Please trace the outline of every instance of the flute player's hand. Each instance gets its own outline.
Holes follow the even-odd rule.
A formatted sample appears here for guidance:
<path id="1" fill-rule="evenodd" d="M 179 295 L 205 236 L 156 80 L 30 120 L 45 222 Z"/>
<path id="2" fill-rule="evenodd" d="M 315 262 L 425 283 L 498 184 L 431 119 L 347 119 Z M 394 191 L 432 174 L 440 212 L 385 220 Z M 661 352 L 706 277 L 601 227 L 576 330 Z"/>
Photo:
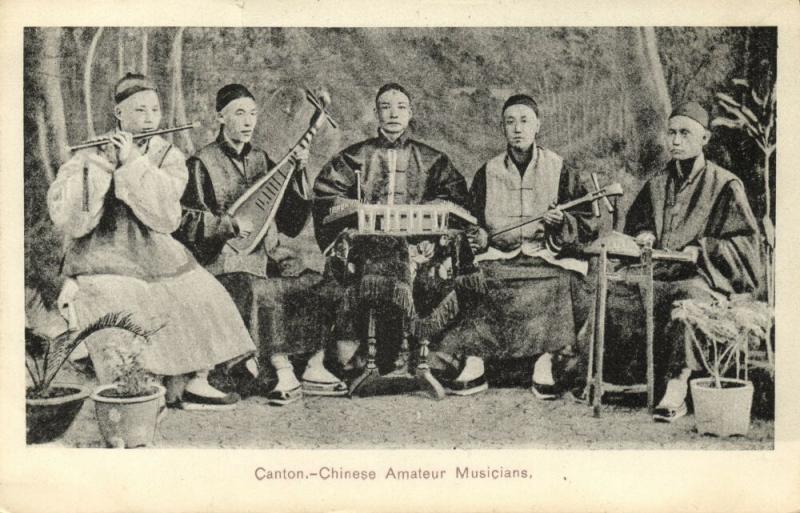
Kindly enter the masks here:
<path id="1" fill-rule="evenodd" d="M 120 165 L 125 165 L 140 155 L 133 141 L 133 137 L 131 133 L 123 131 L 116 131 L 110 138 L 112 144 L 116 147 L 118 159 Z"/>

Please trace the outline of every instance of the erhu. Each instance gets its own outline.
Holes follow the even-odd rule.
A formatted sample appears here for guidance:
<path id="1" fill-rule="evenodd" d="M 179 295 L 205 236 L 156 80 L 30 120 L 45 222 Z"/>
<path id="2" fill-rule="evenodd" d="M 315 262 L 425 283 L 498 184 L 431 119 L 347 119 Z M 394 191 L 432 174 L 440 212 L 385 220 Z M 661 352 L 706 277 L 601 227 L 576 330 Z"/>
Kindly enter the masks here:
<path id="1" fill-rule="evenodd" d="M 200 127 L 200 122 L 194 122 L 183 125 L 155 130 L 132 135 L 133 140 L 135 141 L 140 139 L 147 138 L 157 135 L 161 135 Z M 71 153 L 82 149 L 101 146 L 112 143 L 110 136 L 96 139 L 92 139 L 68 148 Z"/>

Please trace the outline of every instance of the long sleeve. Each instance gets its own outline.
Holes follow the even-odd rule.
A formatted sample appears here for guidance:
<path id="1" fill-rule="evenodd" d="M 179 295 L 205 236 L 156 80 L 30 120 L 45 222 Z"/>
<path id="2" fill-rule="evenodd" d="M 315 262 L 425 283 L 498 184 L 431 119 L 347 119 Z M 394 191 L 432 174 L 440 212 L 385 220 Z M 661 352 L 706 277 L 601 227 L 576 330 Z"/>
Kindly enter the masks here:
<path id="1" fill-rule="evenodd" d="M 698 267 L 710 280 L 714 288 L 729 293 L 740 293 L 757 291 L 763 279 L 764 273 L 760 249 L 758 225 L 750 207 L 742 183 L 731 180 L 723 190 L 713 208 L 704 235 L 697 242 L 701 249 L 701 255 L 698 260 Z"/>
<path id="2" fill-rule="evenodd" d="M 560 228 L 546 227 L 547 239 L 552 248 L 564 252 L 569 252 L 578 250 L 580 246 L 587 243 L 596 238 L 598 229 L 597 221 L 593 214 L 591 204 L 587 203 L 564 212 L 564 221 Z M 588 191 L 581 181 L 578 172 L 565 165 L 560 175 L 557 203 L 561 204 L 586 195 Z"/>
<path id="3" fill-rule="evenodd" d="M 175 236 L 188 247 L 201 262 L 206 263 L 218 254 L 225 242 L 237 233 L 230 217 L 221 212 L 208 171 L 203 161 L 195 157 L 191 157 L 187 162 L 188 174 L 189 178 L 181 200 L 183 207 L 183 216 L 181 224 Z"/>
<path id="4" fill-rule="evenodd" d="M 319 247 L 324 251 L 334 240 L 341 231 L 349 226 L 349 221 L 345 219 L 326 225 L 322 222 L 338 198 L 356 198 L 356 179 L 353 167 L 347 163 L 347 154 L 342 154 L 335 157 L 323 167 L 316 180 L 314 186 L 313 218 L 315 235 Z"/>
<path id="5" fill-rule="evenodd" d="M 174 147 L 169 147 L 161 156 L 155 157 L 149 153 L 136 158 L 116 170 L 114 176 L 116 197 L 128 205 L 139 220 L 153 230 L 161 233 L 170 234 L 180 226 L 182 215 L 180 200 L 187 182 L 188 174 L 182 153 Z"/>
<path id="6" fill-rule="evenodd" d="M 288 187 L 275 217 L 275 221 L 278 231 L 290 237 L 295 237 L 302 231 L 306 224 L 311 210 L 310 189 L 305 168 L 300 168 L 295 170 L 291 183 Z"/>
<path id="7" fill-rule="evenodd" d="M 429 171 L 428 179 L 426 185 L 423 201 L 444 200 L 452 202 L 470 210 L 470 198 L 465 179 L 455 167 L 447 156 L 442 154 Z"/>
<path id="8" fill-rule="evenodd" d="M 486 219 L 485 215 L 486 201 L 486 165 L 483 165 L 475 174 L 469 189 L 471 213 L 477 220 L 479 226 L 486 228 Z"/>
<path id="9" fill-rule="evenodd" d="M 81 237 L 91 232 L 97 225 L 103 214 L 105 201 L 112 179 L 112 166 L 103 156 L 92 150 L 77 153 L 60 167 L 57 178 L 49 188 L 47 200 L 50 216 L 58 230 L 73 238 Z"/>
<path id="10" fill-rule="evenodd" d="M 653 202 L 651 196 L 649 183 L 646 183 L 644 187 L 639 192 L 631 206 L 628 210 L 623 231 L 626 235 L 636 236 L 641 233 L 646 232 L 650 232 L 656 235 L 655 216 L 653 209 Z"/>

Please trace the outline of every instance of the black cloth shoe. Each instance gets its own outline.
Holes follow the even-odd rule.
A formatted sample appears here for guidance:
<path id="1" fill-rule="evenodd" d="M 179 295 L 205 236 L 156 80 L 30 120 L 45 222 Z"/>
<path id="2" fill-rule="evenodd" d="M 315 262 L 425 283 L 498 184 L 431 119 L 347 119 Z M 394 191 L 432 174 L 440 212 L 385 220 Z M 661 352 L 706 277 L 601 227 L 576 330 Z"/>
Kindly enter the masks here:
<path id="1" fill-rule="evenodd" d="M 188 391 L 184 391 L 181 403 L 180 408 L 186 410 L 230 410 L 235 408 L 241 397 L 236 393 L 230 393 L 220 397 L 215 397 L 201 396 Z"/>
<path id="2" fill-rule="evenodd" d="M 671 423 L 678 419 L 688 414 L 688 410 L 685 400 L 679 407 L 660 407 L 655 409 L 653 415 L 653 421 L 658 422 Z"/>
<path id="3" fill-rule="evenodd" d="M 476 394 L 484 391 L 488 389 L 488 382 L 484 373 L 474 379 L 466 381 L 456 379 L 465 371 L 468 356 L 460 359 L 458 368 L 451 367 L 446 370 L 431 369 L 431 373 L 439 382 L 443 387 L 448 395 L 466 396 Z"/>
<path id="4" fill-rule="evenodd" d="M 445 389 L 445 392 L 449 395 L 466 396 L 476 394 L 484 391 L 488 389 L 488 383 L 484 374 L 470 381 L 460 381 L 454 380 L 441 383 Z"/>
<path id="5" fill-rule="evenodd" d="M 283 390 L 279 391 L 275 390 L 270 391 L 266 396 L 268 404 L 276 406 L 284 406 L 297 401 L 303 397 L 303 393 L 302 386 L 298 386 L 289 390 Z"/>
<path id="6" fill-rule="evenodd" d="M 537 399 L 544 400 L 554 400 L 559 397 L 560 394 L 556 385 L 544 385 L 533 382 L 532 384 L 531 391 Z"/>

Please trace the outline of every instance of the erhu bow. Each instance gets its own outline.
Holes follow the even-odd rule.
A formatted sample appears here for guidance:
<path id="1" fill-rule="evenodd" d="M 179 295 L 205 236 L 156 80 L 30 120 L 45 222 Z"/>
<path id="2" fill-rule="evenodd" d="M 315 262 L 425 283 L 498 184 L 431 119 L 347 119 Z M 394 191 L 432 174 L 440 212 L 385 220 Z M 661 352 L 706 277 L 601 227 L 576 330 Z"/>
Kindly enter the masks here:
<path id="1" fill-rule="evenodd" d="M 596 217 L 600 216 L 599 206 L 597 203 L 601 198 L 604 202 L 606 207 L 611 214 L 614 210 L 613 206 L 607 198 L 611 196 L 619 196 L 623 195 L 623 190 L 620 184 L 616 183 L 600 188 L 596 175 L 592 172 L 592 180 L 595 190 L 579 198 L 555 206 L 554 208 L 563 211 L 590 202 L 592 203 L 593 212 Z M 490 239 L 507 232 L 544 219 L 544 214 L 533 217 L 530 217 L 503 227 L 489 234 Z"/>
<path id="2" fill-rule="evenodd" d="M 309 127 L 300 139 L 287 153 L 275 167 L 251 186 L 228 208 L 227 213 L 236 220 L 245 219 L 254 227 L 250 233 L 243 233 L 227 242 L 236 252 L 248 254 L 255 250 L 265 235 L 275 217 L 292 175 L 296 169 L 296 163 L 293 157 L 295 150 L 307 147 L 319 128 L 327 121 L 335 129 L 338 124 L 331 118 L 327 110 L 330 100 L 329 96 L 324 92 L 317 96 L 305 89 L 306 99 L 316 108 L 310 120 Z"/>

